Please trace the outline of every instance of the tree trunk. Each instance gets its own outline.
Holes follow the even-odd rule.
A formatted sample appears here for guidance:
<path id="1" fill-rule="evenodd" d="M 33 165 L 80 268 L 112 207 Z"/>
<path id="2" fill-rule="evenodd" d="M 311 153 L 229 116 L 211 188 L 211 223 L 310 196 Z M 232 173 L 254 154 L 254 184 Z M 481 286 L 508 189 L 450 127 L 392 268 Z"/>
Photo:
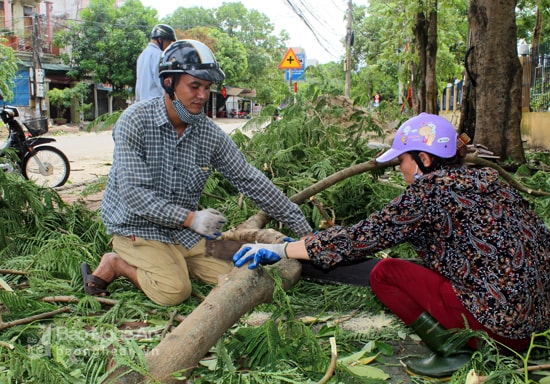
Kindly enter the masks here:
<path id="1" fill-rule="evenodd" d="M 414 29 L 415 43 L 419 58 L 419 62 L 415 72 L 416 103 L 414 107 L 414 113 L 417 114 L 423 112 L 434 114 L 438 113 L 437 103 L 438 99 L 438 94 L 436 72 L 437 44 L 437 0 L 429 0 L 425 2 L 422 0 L 418 2 L 419 10 L 416 15 L 416 21 Z"/>
<path id="2" fill-rule="evenodd" d="M 474 48 L 469 46 L 464 61 L 464 65 L 466 74 L 464 78 L 463 94 L 461 104 L 461 112 L 459 125 L 458 129 L 459 133 L 466 133 L 471 139 L 473 143 L 475 140 L 475 120 L 476 116 L 475 109 L 475 97 L 477 84 L 472 76 L 471 68 L 474 67 L 473 63 L 474 57 L 473 52 Z"/>
<path id="3" fill-rule="evenodd" d="M 415 115 L 422 112 L 426 111 L 426 84 L 425 79 L 426 77 L 428 44 L 427 27 L 427 21 L 424 13 L 420 10 L 416 15 L 416 23 L 414 28 L 415 44 L 416 50 L 419 58 L 414 77 L 416 102 L 413 109 Z M 421 1 L 419 5 L 421 7 Z"/>
<path id="4" fill-rule="evenodd" d="M 188 376 L 210 349 L 226 331 L 239 320 L 241 316 L 258 305 L 272 300 L 273 288 L 273 280 L 265 270 L 261 268 L 253 270 L 244 267 L 233 269 L 229 274 L 221 276 L 218 284 L 195 310 L 152 350 L 145 355 L 146 360 L 150 369 L 146 378 L 134 370 L 124 374 L 128 369 L 124 367 L 120 367 L 107 378 L 107 383 L 133 384 L 156 380 L 165 383 L 182 383 L 171 376 L 175 372 L 183 372 Z M 265 269 L 277 269 L 283 281 L 283 287 L 286 291 L 297 282 L 300 276 L 301 266 L 299 262 L 294 260 L 285 260 Z"/>
<path id="5" fill-rule="evenodd" d="M 426 67 L 425 79 L 426 87 L 426 107 L 425 112 L 432 114 L 438 114 L 438 90 L 436 72 L 437 52 L 438 48 L 437 29 L 437 0 L 435 0 L 429 4 L 428 15 L 429 16 L 427 25 L 428 29 Z"/>
<path id="6" fill-rule="evenodd" d="M 503 161 L 509 158 L 518 163 L 525 162 L 520 130 L 521 116 L 521 90 L 522 70 L 516 48 L 515 0 L 502 0 L 497 2 L 489 0 L 471 0 L 469 12 L 469 25 L 472 38 L 473 52 L 474 57 L 472 70 L 476 85 L 475 100 L 475 119 L 476 125 L 474 143 L 483 144 Z"/>
<path id="7" fill-rule="evenodd" d="M 541 11 L 541 8 L 544 9 L 544 5 L 542 4 L 542 0 L 537 0 L 537 7 L 536 14 L 535 25 L 533 29 L 533 36 L 531 44 L 531 52 L 535 49 L 537 50 L 536 54 L 538 54 L 538 48 L 542 39 L 543 19 L 544 19 L 543 15 L 543 11 Z"/>

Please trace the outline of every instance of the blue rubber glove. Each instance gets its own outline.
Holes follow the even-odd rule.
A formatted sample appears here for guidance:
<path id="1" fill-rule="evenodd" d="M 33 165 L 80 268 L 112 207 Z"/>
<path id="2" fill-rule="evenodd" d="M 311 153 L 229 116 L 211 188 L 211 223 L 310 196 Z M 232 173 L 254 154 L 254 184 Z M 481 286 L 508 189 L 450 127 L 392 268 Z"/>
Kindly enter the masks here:
<path id="1" fill-rule="evenodd" d="M 259 265 L 268 265 L 273 264 L 283 259 L 289 259 L 285 251 L 287 243 L 280 244 L 245 244 L 234 254 L 233 261 L 236 267 L 240 267 L 249 262 L 252 261 L 248 266 L 249 269 L 254 269 Z"/>

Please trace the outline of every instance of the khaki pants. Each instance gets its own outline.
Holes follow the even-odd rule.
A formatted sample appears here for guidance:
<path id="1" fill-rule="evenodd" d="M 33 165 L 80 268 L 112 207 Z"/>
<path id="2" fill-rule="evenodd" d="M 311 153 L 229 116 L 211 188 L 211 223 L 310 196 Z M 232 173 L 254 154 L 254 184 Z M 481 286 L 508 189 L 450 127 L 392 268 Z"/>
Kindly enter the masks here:
<path id="1" fill-rule="evenodd" d="M 112 240 L 113 248 L 121 258 L 129 264 L 137 268 L 137 275 L 138 281 L 144 293 L 155 303 L 161 305 L 178 305 L 190 296 L 192 289 L 190 277 L 201 280 L 206 283 L 213 284 L 217 283 L 219 275 L 228 273 L 233 267 L 231 262 L 204 255 L 205 247 L 205 239 L 202 240 L 190 250 L 179 244 L 169 244 L 136 237 L 135 239 L 127 237 L 115 235 Z"/>

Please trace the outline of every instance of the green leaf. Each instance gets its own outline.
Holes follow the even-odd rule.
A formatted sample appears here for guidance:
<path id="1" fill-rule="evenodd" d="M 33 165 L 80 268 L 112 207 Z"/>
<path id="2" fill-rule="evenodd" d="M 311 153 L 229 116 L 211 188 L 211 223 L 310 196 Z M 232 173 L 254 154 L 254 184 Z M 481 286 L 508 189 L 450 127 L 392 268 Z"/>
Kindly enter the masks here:
<path id="1" fill-rule="evenodd" d="M 387 373 L 380 369 L 375 367 L 364 365 L 355 365 L 353 366 L 346 366 L 345 368 L 356 376 L 365 377 L 376 379 L 386 380 L 390 378 L 390 377 Z"/>
<path id="2" fill-rule="evenodd" d="M 201 365 L 207 367 L 210 371 L 214 371 L 215 370 L 218 363 L 218 361 L 217 359 L 207 358 L 209 359 L 204 359 L 199 362 Z"/>
<path id="3" fill-rule="evenodd" d="M 362 350 L 346 357 L 340 358 L 338 360 L 339 363 L 347 365 L 351 364 L 357 361 L 363 357 L 367 351 L 366 350 Z"/>
<path id="4" fill-rule="evenodd" d="M 375 343 L 378 350 L 381 353 L 387 356 L 393 356 L 393 348 L 388 344 L 380 341 L 376 341 Z"/>

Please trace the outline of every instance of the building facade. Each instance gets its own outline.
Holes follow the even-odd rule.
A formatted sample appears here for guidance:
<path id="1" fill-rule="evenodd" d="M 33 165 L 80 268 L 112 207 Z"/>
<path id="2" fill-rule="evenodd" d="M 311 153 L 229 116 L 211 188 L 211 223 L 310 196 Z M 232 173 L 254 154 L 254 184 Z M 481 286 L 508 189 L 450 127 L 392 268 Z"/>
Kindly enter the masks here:
<path id="1" fill-rule="evenodd" d="M 50 108 L 47 98 L 47 90 L 55 88 L 64 88 L 72 86 L 72 80 L 66 75 L 70 67 L 63 64 L 60 57 L 62 51 L 53 44 L 55 33 L 66 27 L 69 20 L 80 20 L 80 12 L 89 5 L 90 0 L 50 0 L 46 1 L 28 0 L 0 0 L 0 36 L 3 44 L 12 48 L 18 61 L 18 70 L 15 81 L 13 105 L 20 107 L 24 114 L 38 114 L 54 118 L 55 110 Z M 109 89 L 102 85 L 94 86 L 90 100 L 93 104 L 93 116 L 96 117 L 109 109 L 108 105 L 110 101 L 108 95 Z M 73 111 L 64 116 L 67 120 L 76 122 L 80 118 Z M 116 1 L 117 6 L 121 5 L 124 1 Z"/>

